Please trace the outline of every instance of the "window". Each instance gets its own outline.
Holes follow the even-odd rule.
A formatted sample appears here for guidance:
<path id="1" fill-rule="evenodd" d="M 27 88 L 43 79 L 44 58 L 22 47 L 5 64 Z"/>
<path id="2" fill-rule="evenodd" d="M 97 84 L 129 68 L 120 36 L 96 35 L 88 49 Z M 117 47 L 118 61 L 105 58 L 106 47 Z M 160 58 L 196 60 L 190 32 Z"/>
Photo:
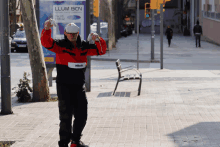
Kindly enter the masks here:
<path id="1" fill-rule="evenodd" d="M 219 5 L 215 4 L 215 12 L 219 11 L 218 10 L 218 6 Z"/>
<path id="2" fill-rule="evenodd" d="M 212 11 L 212 5 L 208 4 L 208 11 Z"/>
<path id="3" fill-rule="evenodd" d="M 18 31 L 15 33 L 15 37 L 18 38 L 25 38 L 26 36 L 25 31 Z"/>

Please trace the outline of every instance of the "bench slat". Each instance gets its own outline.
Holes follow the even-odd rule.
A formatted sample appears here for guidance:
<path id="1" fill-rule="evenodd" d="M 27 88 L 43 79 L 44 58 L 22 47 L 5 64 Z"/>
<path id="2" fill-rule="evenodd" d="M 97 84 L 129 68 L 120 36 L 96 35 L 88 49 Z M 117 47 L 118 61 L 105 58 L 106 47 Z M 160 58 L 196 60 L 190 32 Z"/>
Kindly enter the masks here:
<path id="1" fill-rule="evenodd" d="M 126 80 L 139 79 L 141 78 L 140 75 L 134 74 L 130 74 L 126 75 L 121 77 L 123 78 L 119 78 L 122 80 Z"/>
<path id="2" fill-rule="evenodd" d="M 134 80 L 136 78 L 136 74 L 134 74 L 133 77 Z"/>

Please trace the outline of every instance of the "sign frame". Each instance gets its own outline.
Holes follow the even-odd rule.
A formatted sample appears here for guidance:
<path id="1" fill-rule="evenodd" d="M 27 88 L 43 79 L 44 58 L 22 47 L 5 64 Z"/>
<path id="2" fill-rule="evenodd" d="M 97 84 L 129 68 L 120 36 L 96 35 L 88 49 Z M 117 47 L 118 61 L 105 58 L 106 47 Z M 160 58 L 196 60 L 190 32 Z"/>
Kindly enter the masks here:
<path id="1" fill-rule="evenodd" d="M 86 40 L 87 33 L 86 24 L 87 20 L 86 18 L 87 14 L 86 9 L 87 11 L 86 4 L 86 0 L 67 0 L 63 1 L 49 0 L 39 0 L 39 33 L 41 33 L 44 27 L 44 22 L 49 19 L 52 18 L 56 21 L 57 25 L 57 27 L 53 27 L 51 37 L 54 39 L 62 39 L 62 35 L 64 39 L 64 34 L 65 25 L 72 22 L 78 24 L 80 28 L 80 35 L 82 40 Z M 47 67 L 55 67 L 56 61 L 56 53 L 52 52 L 48 50 L 44 47 L 42 46 L 44 57 L 45 63 Z M 83 13 L 79 16 L 79 13 L 73 11 L 74 9 L 71 10 L 71 8 L 77 6 L 83 8 L 79 10 Z M 60 12 L 55 12 L 55 7 L 59 8 Z M 75 16 L 78 16 L 81 17 L 77 20 Z M 67 18 L 68 16 L 66 15 L 70 15 L 69 19 Z M 80 20 L 82 21 L 80 23 L 79 19 Z"/>

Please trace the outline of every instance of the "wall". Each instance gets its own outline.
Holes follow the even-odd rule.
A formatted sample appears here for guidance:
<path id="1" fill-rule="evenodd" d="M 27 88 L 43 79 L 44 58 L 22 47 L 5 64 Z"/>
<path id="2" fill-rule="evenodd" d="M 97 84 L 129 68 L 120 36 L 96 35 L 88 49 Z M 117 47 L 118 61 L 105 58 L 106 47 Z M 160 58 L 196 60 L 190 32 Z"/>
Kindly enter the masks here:
<path id="1" fill-rule="evenodd" d="M 209 39 L 219 44 L 220 44 L 220 28 L 219 30 L 220 22 L 218 21 L 212 20 L 207 18 L 203 18 L 203 35 Z"/>
<path id="2" fill-rule="evenodd" d="M 220 45 L 220 31 L 219 27 L 220 25 L 220 21 L 214 20 L 207 18 L 202 17 L 202 12 L 200 12 L 200 20 L 203 30 L 203 35 L 201 39 L 209 42 L 213 42 L 212 43 Z M 205 2 L 206 3 L 200 3 L 202 4 L 200 6 L 203 11 L 208 10 L 207 9 L 207 3 L 208 5 L 211 0 L 209 1 L 210 0 L 205 0 Z M 206 9 L 204 10 L 203 8 L 203 4 L 206 4 Z M 219 0 L 217 0 L 217 3 L 220 2 Z M 203 2 L 204 0 L 202 1 Z M 216 4 L 216 1 L 215 2 Z"/>

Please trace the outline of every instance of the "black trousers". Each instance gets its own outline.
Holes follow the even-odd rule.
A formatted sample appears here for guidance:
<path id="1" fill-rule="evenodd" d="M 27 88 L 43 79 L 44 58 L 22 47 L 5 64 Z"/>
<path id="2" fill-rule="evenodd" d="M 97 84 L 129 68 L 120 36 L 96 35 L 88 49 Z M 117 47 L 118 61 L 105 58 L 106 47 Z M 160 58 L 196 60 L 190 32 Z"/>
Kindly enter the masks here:
<path id="1" fill-rule="evenodd" d="M 171 38 L 168 38 L 168 44 L 170 47 L 171 42 Z"/>
<path id="2" fill-rule="evenodd" d="M 76 141 L 76 142 L 80 140 L 81 134 L 86 124 L 87 118 L 87 106 L 88 104 L 86 95 L 85 90 L 85 85 L 79 86 L 81 85 L 72 85 L 57 83 L 58 106 L 59 108 L 60 130 L 59 128 L 60 141 L 58 143 L 61 147 L 63 143 L 64 144 L 68 144 L 70 141 L 70 139 Z M 74 116 L 73 127 L 72 126 L 72 118 L 73 114 Z"/>
<path id="3" fill-rule="evenodd" d="M 199 47 L 201 47 L 200 40 L 201 42 L 201 35 L 195 35 L 196 45 L 197 48 L 197 42 L 199 42 Z"/>

